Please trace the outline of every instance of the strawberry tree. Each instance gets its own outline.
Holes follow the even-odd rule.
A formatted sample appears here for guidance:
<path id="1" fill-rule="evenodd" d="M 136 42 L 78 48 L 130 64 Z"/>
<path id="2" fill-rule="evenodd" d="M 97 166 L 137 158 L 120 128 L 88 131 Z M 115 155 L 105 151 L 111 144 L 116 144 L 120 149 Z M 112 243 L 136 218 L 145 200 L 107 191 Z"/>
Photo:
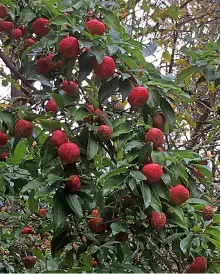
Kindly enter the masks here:
<path id="1" fill-rule="evenodd" d="M 178 150 L 168 146 L 167 139 L 178 127 L 174 105 L 190 99 L 175 81 L 166 79 L 152 64 L 147 62 L 142 53 L 146 46 L 132 38 L 119 19 L 117 7 L 110 2 L 94 1 L 32 1 L 28 4 L 24 1 L 2 0 L 0 7 L 0 26 L 2 46 L 0 56 L 5 66 L 10 70 L 11 76 L 5 79 L 21 93 L 0 108 L 0 199 L 1 211 L 0 266 L 1 272 L 23 272 L 30 268 L 34 272 L 110 272 L 134 273 L 151 272 L 187 272 L 192 273 L 219 272 L 219 216 L 216 202 L 210 202 L 213 193 L 211 172 L 206 160 L 192 150 Z"/>

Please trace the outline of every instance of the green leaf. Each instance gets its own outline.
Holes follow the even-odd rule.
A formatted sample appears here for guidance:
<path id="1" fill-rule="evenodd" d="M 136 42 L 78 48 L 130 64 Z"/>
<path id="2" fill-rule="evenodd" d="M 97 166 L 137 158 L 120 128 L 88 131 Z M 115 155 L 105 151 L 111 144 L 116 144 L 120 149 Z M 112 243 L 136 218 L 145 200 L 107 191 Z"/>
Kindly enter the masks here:
<path id="1" fill-rule="evenodd" d="M 91 137 L 90 137 L 88 141 L 87 152 L 87 156 L 88 160 L 90 160 L 94 158 L 98 151 L 99 146 L 97 142 Z"/>
<path id="2" fill-rule="evenodd" d="M 157 163 L 162 166 L 164 165 L 164 154 L 162 152 L 155 150 L 153 150 L 151 154 L 152 161 L 155 163 Z"/>
<path id="3" fill-rule="evenodd" d="M 83 256 L 83 261 L 86 266 L 91 267 L 93 260 L 92 256 L 90 255 L 92 254 L 87 254 Z"/>
<path id="4" fill-rule="evenodd" d="M 138 154 L 138 159 L 140 164 L 146 162 L 148 157 L 150 156 L 153 148 L 152 149 L 152 144 L 151 142 L 147 142 L 140 150 Z"/>
<path id="5" fill-rule="evenodd" d="M 133 68 L 137 68 L 137 63 L 132 59 L 126 55 L 125 55 L 118 53 L 117 54 L 117 55 L 125 64 L 126 65 L 131 69 Z"/>
<path id="6" fill-rule="evenodd" d="M 11 163 L 14 165 L 19 164 L 22 159 L 23 159 L 26 154 L 26 147 L 22 141 L 19 141 L 16 146 L 15 150 L 13 154 L 10 158 Z"/>
<path id="7" fill-rule="evenodd" d="M 114 138 L 126 133 L 129 133 L 131 130 L 131 128 L 129 124 L 127 123 L 122 123 L 118 125 L 119 126 L 114 127 L 114 132 L 113 130 L 112 138 Z"/>
<path id="8" fill-rule="evenodd" d="M 20 23 L 23 24 L 30 22 L 36 17 L 36 13 L 32 11 L 32 9 L 28 6 L 27 6 L 21 11 L 20 16 Z"/>
<path id="9" fill-rule="evenodd" d="M 35 74 L 31 76 L 26 80 L 33 80 L 41 82 L 41 84 L 49 87 L 53 87 L 53 86 L 47 78 L 41 75 L 40 75 Z"/>
<path id="10" fill-rule="evenodd" d="M 195 66 L 192 66 L 182 71 L 177 77 L 177 82 L 179 83 L 184 80 L 189 76 L 198 72 L 201 70 L 201 67 L 196 66 L 198 65 L 193 65 Z"/>
<path id="11" fill-rule="evenodd" d="M 106 180 L 111 177 L 124 173 L 127 171 L 127 167 L 122 167 L 120 168 L 116 168 L 112 170 L 111 170 L 105 174 L 103 174 L 98 178 L 97 183 L 101 182 L 102 180 Z"/>
<path id="12" fill-rule="evenodd" d="M 42 145 L 40 153 L 41 159 L 41 166 L 47 165 L 49 162 L 57 156 L 57 151 L 50 143 L 50 138 L 51 137 L 47 138 L 43 145 Z"/>
<path id="13" fill-rule="evenodd" d="M 102 84 L 102 85 L 99 90 L 98 97 L 100 103 L 102 103 L 112 95 L 116 93 L 116 91 L 119 87 L 119 80 L 116 76 L 116 78 L 114 78 Z"/>
<path id="14" fill-rule="evenodd" d="M 140 186 L 141 190 L 144 203 L 144 209 L 148 208 L 150 206 L 151 202 L 151 193 L 150 189 L 148 185 L 142 182 Z"/>
<path id="15" fill-rule="evenodd" d="M 133 141 L 129 143 L 128 143 L 124 151 L 125 151 L 125 153 L 134 148 L 141 148 L 143 145 L 143 143 L 139 141 Z"/>
<path id="16" fill-rule="evenodd" d="M 35 190 L 37 189 L 42 185 L 43 181 L 41 177 L 39 177 L 31 181 L 21 189 L 21 193 L 23 193 L 27 191 L 28 190 Z"/>
<path id="17" fill-rule="evenodd" d="M 105 17 L 105 21 L 107 21 L 108 25 L 113 27 L 114 28 L 118 31 L 122 33 L 124 33 L 124 28 L 121 26 L 119 18 L 116 15 L 116 14 L 109 10 L 107 10 L 103 8 L 100 9 L 101 14 Z"/>
<path id="18" fill-rule="evenodd" d="M 54 93 L 50 93 L 51 98 L 55 101 L 57 106 L 58 110 L 62 111 L 64 109 L 64 105 L 63 98 L 61 95 Z"/>
<path id="19" fill-rule="evenodd" d="M 187 200 L 186 203 L 193 204 L 199 204 L 208 205 L 212 205 L 210 203 L 202 199 L 195 198 L 191 198 Z"/>
<path id="20" fill-rule="evenodd" d="M 66 25 L 71 25 L 70 17 L 62 14 L 59 14 L 52 19 L 52 23 L 56 24 L 57 25 L 63 25 L 61 26 Z"/>
<path id="21" fill-rule="evenodd" d="M 81 107 L 79 108 L 78 108 L 75 112 L 73 116 L 73 119 L 76 121 L 78 121 L 84 118 L 89 116 L 89 114 L 91 114 L 86 108 L 82 107 Z"/>
<path id="22" fill-rule="evenodd" d="M 204 238 L 205 238 L 211 242 L 216 248 L 220 255 L 220 242 L 213 239 L 205 235 L 204 234 Z"/>
<path id="23" fill-rule="evenodd" d="M 118 46 L 114 44 L 110 45 L 107 45 L 108 53 L 109 51 L 109 56 L 113 56 L 118 50 Z"/>
<path id="24" fill-rule="evenodd" d="M 205 166 L 206 165 L 193 164 L 193 166 L 194 166 L 205 176 L 211 181 L 212 181 L 212 173 L 209 167 Z"/>
<path id="25" fill-rule="evenodd" d="M 45 256 L 39 251 L 34 248 L 31 248 L 31 253 L 32 251 L 33 255 L 35 255 L 39 261 L 43 261 L 46 262 L 47 260 Z"/>
<path id="26" fill-rule="evenodd" d="M 80 217 L 83 217 L 83 213 L 81 205 L 79 201 L 79 197 L 75 194 L 68 194 L 67 196 L 66 194 L 66 199 L 68 203 L 68 204 L 70 207 L 75 213 L 76 214 Z"/>
<path id="27" fill-rule="evenodd" d="M 125 232 L 127 231 L 127 227 L 125 226 L 126 225 L 119 222 L 112 222 L 110 226 L 112 230 L 112 234 L 115 235 L 120 232 L 123 231 L 121 232 Z"/>
<path id="28" fill-rule="evenodd" d="M 204 232 L 205 234 L 209 234 L 210 235 L 218 241 L 220 242 L 220 229 L 215 227 L 207 227 Z"/>
<path id="29" fill-rule="evenodd" d="M 162 180 L 168 187 L 171 183 L 171 179 L 169 174 L 167 173 L 163 173 L 163 175 L 161 177 Z"/>
<path id="30" fill-rule="evenodd" d="M 87 78 L 87 77 L 91 72 L 93 68 L 93 62 L 95 58 L 91 51 L 86 51 L 86 52 L 80 55 L 78 59 L 79 65 L 79 80 L 80 82 Z"/>
<path id="31" fill-rule="evenodd" d="M 139 181 L 146 180 L 147 178 L 146 177 L 142 172 L 138 171 L 131 171 L 130 173 L 131 177 L 132 177 Z"/>
<path id="32" fill-rule="evenodd" d="M 160 106 L 163 114 L 164 114 L 169 125 L 170 132 L 172 131 L 176 120 L 175 119 L 175 114 L 173 109 L 166 99 L 165 99 L 162 97 L 161 96 L 160 102 Z"/>
<path id="33" fill-rule="evenodd" d="M 52 131 L 56 130 L 57 129 L 61 129 L 61 126 L 59 121 L 55 120 L 41 119 L 36 120 L 46 129 Z"/>
<path id="34" fill-rule="evenodd" d="M 164 239 L 164 242 L 165 244 L 168 243 L 170 244 L 171 242 L 177 239 L 178 239 L 186 234 L 187 233 L 176 233 Z"/>
<path id="35" fill-rule="evenodd" d="M 41 1 L 41 6 L 43 6 L 47 7 L 47 9 L 51 12 L 49 13 L 53 16 L 57 16 L 55 15 L 59 14 L 59 10 L 55 8 L 53 4 L 54 4 L 54 1 L 42 0 Z"/>
<path id="36" fill-rule="evenodd" d="M 15 119 L 14 115 L 12 113 L 5 111 L 1 111 L 0 114 L 0 121 L 4 122 L 7 126 L 11 133 L 12 132 L 14 131 Z"/>
<path id="37" fill-rule="evenodd" d="M 120 81 L 119 90 L 122 95 L 122 101 L 125 101 L 128 95 L 132 89 L 133 87 L 131 83 L 127 78 L 126 80 L 122 81 Z"/>
<path id="38" fill-rule="evenodd" d="M 180 248 L 183 253 L 186 254 L 188 249 L 188 246 L 193 236 L 193 235 L 191 232 L 189 235 L 182 240 L 180 242 Z"/>
<path id="39" fill-rule="evenodd" d="M 27 54 L 31 52 L 31 51 L 39 46 L 40 46 L 41 42 L 42 41 L 37 41 L 39 42 L 36 42 L 33 46 L 29 47 L 23 52 L 21 56 L 21 60 L 23 60 L 29 55 Z"/>
<path id="40" fill-rule="evenodd" d="M 162 212 L 162 205 L 160 200 L 156 193 L 155 189 L 152 188 L 151 191 L 151 207 L 155 210 L 159 212 Z"/>
<path id="41" fill-rule="evenodd" d="M 92 47 L 90 51 L 90 53 L 94 55 L 96 58 L 98 64 L 101 64 L 103 61 L 105 54 L 102 48 L 100 47 Z"/>

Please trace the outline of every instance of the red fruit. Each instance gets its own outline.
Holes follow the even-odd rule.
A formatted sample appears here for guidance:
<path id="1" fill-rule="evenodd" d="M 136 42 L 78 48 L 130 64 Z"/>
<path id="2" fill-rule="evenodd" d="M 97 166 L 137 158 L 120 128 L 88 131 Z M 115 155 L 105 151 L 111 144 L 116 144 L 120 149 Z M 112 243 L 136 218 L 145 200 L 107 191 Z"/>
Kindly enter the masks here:
<path id="1" fill-rule="evenodd" d="M 102 78 L 107 78 L 111 76 L 115 71 L 115 64 L 114 59 L 108 56 L 104 56 L 104 58 L 101 64 L 98 64 L 96 61 L 94 65 L 94 70 L 95 74 Z"/>
<path id="2" fill-rule="evenodd" d="M 58 150 L 58 155 L 63 162 L 68 163 L 72 163 L 76 162 L 80 154 L 80 150 L 78 146 L 74 143 L 68 142 L 61 145 Z"/>
<path id="3" fill-rule="evenodd" d="M 163 212 L 161 213 L 156 212 L 158 211 L 154 211 L 151 216 L 151 225 L 154 229 L 159 230 L 163 228 L 165 226 L 166 222 L 166 216 Z"/>
<path id="4" fill-rule="evenodd" d="M 31 38 L 27 38 L 25 39 L 24 48 L 27 49 L 29 47 L 33 46 L 35 44 L 35 40 Z"/>
<path id="5" fill-rule="evenodd" d="M 0 23 L 0 31 L 10 32 L 14 27 L 13 23 L 9 21 L 3 21 L 1 22 Z"/>
<path id="6" fill-rule="evenodd" d="M 8 13 L 7 9 L 4 5 L 0 5 L 0 18 L 4 19 L 7 15 Z"/>
<path id="7" fill-rule="evenodd" d="M 154 163 L 149 163 L 151 164 L 147 164 L 142 168 L 142 172 L 147 178 L 147 182 L 149 183 L 153 183 L 159 181 L 163 173 L 162 167 L 158 164 Z"/>
<path id="8" fill-rule="evenodd" d="M 0 132 L 0 147 L 6 145 L 7 141 L 8 141 L 8 138 L 6 134 L 1 131 Z"/>
<path id="9" fill-rule="evenodd" d="M 95 118 L 95 122 L 98 122 L 100 124 L 104 124 L 102 123 L 106 120 L 104 119 L 109 119 L 109 115 L 104 111 L 101 111 L 99 108 L 95 110 L 94 113 L 94 114 L 98 116 Z"/>
<path id="10" fill-rule="evenodd" d="M 207 221 L 212 219 L 214 215 L 214 211 L 212 207 L 208 206 L 205 206 L 203 209 L 203 214 L 202 212 L 203 216 L 203 219 Z"/>
<path id="11" fill-rule="evenodd" d="M 125 232 L 122 231 L 118 233 L 116 237 L 116 241 L 122 242 L 126 242 L 128 239 L 128 234 L 129 233 Z"/>
<path id="12" fill-rule="evenodd" d="M 48 73 L 50 70 L 48 66 L 48 64 L 46 58 L 42 57 L 41 58 L 37 60 L 36 65 L 36 71 L 42 74 Z"/>
<path id="13" fill-rule="evenodd" d="M 154 114 L 153 119 L 153 127 L 158 128 L 161 130 L 163 130 L 164 127 L 166 122 L 166 118 L 165 117 L 162 113 L 158 112 Z"/>
<path id="14" fill-rule="evenodd" d="M 102 22 L 96 19 L 93 19 L 89 21 L 85 24 L 87 24 L 87 28 L 93 36 L 94 35 L 102 35 L 100 36 L 104 35 L 104 34 L 106 30 L 105 24 Z"/>
<path id="15" fill-rule="evenodd" d="M 92 267 L 95 268 L 98 266 L 98 262 L 97 261 L 93 261 L 92 263 Z"/>
<path id="16" fill-rule="evenodd" d="M 66 187 L 69 191 L 73 193 L 74 192 L 78 191 L 81 187 L 81 184 L 80 179 L 77 175 L 73 175 L 71 176 L 69 181 L 67 181 L 66 186 Z"/>
<path id="17" fill-rule="evenodd" d="M 128 97 L 128 101 L 131 106 L 134 107 L 138 108 L 144 106 L 146 103 L 149 97 L 149 93 L 147 89 L 146 88 L 141 86 L 137 86 L 129 93 Z"/>
<path id="18" fill-rule="evenodd" d="M 33 131 L 33 126 L 29 121 L 25 120 L 20 119 L 22 120 L 18 120 L 15 126 L 14 131 L 14 135 L 17 137 L 28 137 L 32 135 Z"/>
<path id="19" fill-rule="evenodd" d="M 27 256 L 23 258 L 23 263 L 26 269 L 31 269 L 36 263 L 36 257 L 34 256 Z"/>
<path id="20" fill-rule="evenodd" d="M 176 185 L 176 186 L 169 189 L 170 195 L 170 199 L 172 204 L 177 205 L 179 205 L 183 203 L 187 200 L 189 199 L 189 194 L 190 196 L 189 190 L 182 185 L 180 184 Z"/>
<path id="21" fill-rule="evenodd" d="M 4 152 L 0 154 L 0 161 L 4 161 L 7 157 L 7 153 L 5 152 Z"/>
<path id="22" fill-rule="evenodd" d="M 205 174 L 204 176 L 197 168 L 194 168 L 193 173 L 194 171 L 195 176 L 199 178 L 200 179 L 204 179 L 205 178 Z"/>
<path id="23" fill-rule="evenodd" d="M 61 85 L 61 89 L 65 91 L 67 94 L 76 95 L 78 92 L 78 88 L 77 84 L 73 81 L 68 82 L 67 80 L 66 80 L 62 82 Z"/>
<path id="24" fill-rule="evenodd" d="M 56 54 L 52 53 L 50 55 L 46 57 L 46 62 L 49 70 L 52 70 L 60 68 L 62 62 L 60 61 L 56 62 L 58 63 L 53 63 L 53 62 L 52 60 L 55 55 Z"/>
<path id="25" fill-rule="evenodd" d="M 97 134 L 100 139 L 104 141 L 105 140 L 110 140 L 111 138 L 112 132 L 113 132 L 112 128 L 108 127 L 110 126 L 104 125 L 100 125 L 98 128 Z"/>
<path id="26" fill-rule="evenodd" d="M 43 18 L 39 18 L 35 20 L 32 24 L 32 32 L 39 36 L 43 37 L 44 36 L 48 34 L 50 30 L 49 23 L 49 21 L 47 19 Z"/>
<path id="27" fill-rule="evenodd" d="M 62 13 L 66 16 L 68 16 L 70 14 L 67 12 Z"/>
<path id="28" fill-rule="evenodd" d="M 22 235 L 27 234 L 27 235 L 30 234 L 34 234 L 34 231 L 32 227 L 28 226 L 26 227 L 25 227 L 21 230 L 21 234 L 24 234 Z"/>
<path id="29" fill-rule="evenodd" d="M 56 114 L 58 111 L 56 103 L 54 100 L 50 99 L 45 106 L 46 112 L 52 112 Z"/>
<path id="30" fill-rule="evenodd" d="M 92 213 L 91 211 L 90 215 L 99 216 L 100 215 L 98 211 L 99 210 L 94 209 L 93 211 L 92 209 Z"/>
<path id="31" fill-rule="evenodd" d="M 27 32 L 27 28 L 23 25 L 21 26 L 19 26 L 19 28 L 22 32 L 22 36 L 24 37 L 25 36 Z"/>
<path id="32" fill-rule="evenodd" d="M 160 147 L 159 147 L 155 150 L 161 151 L 159 152 L 164 152 L 164 150 Z"/>
<path id="33" fill-rule="evenodd" d="M 189 268 L 190 273 L 205 273 L 207 268 L 207 260 L 203 257 L 197 257 L 192 263 Z"/>
<path id="34" fill-rule="evenodd" d="M 94 111 L 94 106 L 92 104 L 88 104 L 87 107 L 93 114 Z"/>
<path id="35" fill-rule="evenodd" d="M 71 36 L 64 38 L 59 42 L 58 49 L 58 51 L 66 58 L 70 58 L 77 57 L 79 53 L 80 49 L 79 48 L 79 44 L 78 40 L 74 37 L 69 37 Z"/>
<path id="36" fill-rule="evenodd" d="M 153 144 L 153 148 L 155 148 L 155 149 L 161 146 L 164 142 L 164 135 L 162 131 L 160 129 L 156 128 L 152 128 L 146 133 L 145 140 L 147 142 L 152 142 Z"/>
<path id="37" fill-rule="evenodd" d="M 105 231 L 107 227 L 107 225 L 101 222 L 104 220 L 101 218 L 94 218 L 89 221 L 89 226 L 90 230 L 94 233 L 101 233 Z"/>
<path id="38" fill-rule="evenodd" d="M 57 130 L 53 132 L 51 137 L 50 140 L 51 145 L 57 148 L 59 148 L 59 147 L 67 142 L 67 137 L 65 133 L 66 132 L 64 132 L 61 130 Z"/>
<path id="39" fill-rule="evenodd" d="M 13 39 L 17 40 L 21 39 L 23 35 L 22 31 L 18 28 L 17 29 L 13 29 L 11 32 L 11 35 Z"/>
<path id="40" fill-rule="evenodd" d="M 44 208 L 41 208 L 39 211 L 39 213 L 45 216 L 46 216 L 47 212 L 48 211 Z"/>

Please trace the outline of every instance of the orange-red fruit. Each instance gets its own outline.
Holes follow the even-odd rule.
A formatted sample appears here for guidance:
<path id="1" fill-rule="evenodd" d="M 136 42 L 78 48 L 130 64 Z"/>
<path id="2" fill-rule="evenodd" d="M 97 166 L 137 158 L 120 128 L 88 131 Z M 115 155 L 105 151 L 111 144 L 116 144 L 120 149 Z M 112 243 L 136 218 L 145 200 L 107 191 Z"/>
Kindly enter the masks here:
<path id="1" fill-rule="evenodd" d="M 34 231 L 32 227 L 28 226 L 26 227 L 25 227 L 21 230 L 21 234 L 24 234 L 22 235 L 27 234 L 27 235 L 30 234 L 34 234 Z"/>
<path id="2" fill-rule="evenodd" d="M 93 35 L 100 35 L 100 36 L 104 35 L 104 34 L 106 30 L 105 24 L 102 22 L 96 19 L 93 19 L 87 22 L 87 29 L 89 29 L 90 33 Z"/>
<path id="3" fill-rule="evenodd" d="M 17 137 L 28 137 L 32 135 L 33 131 L 33 126 L 29 121 L 25 120 L 20 119 L 22 120 L 18 120 L 15 126 L 14 131 L 14 135 Z"/>
<path id="4" fill-rule="evenodd" d="M 147 89 L 146 88 L 141 86 L 137 86 L 129 93 L 128 97 L 128 101 L 131 106 L 134 107 L 138 108 L 144 106 L 147 101 L 149 97 L 149 93 Z"/>
<path id="5" fill-rule="evenodd" d="M 176 186 L 169 189 L 170 195 L 170 197 L 171 203 L 175 205 L 179 205 L 183 203 L 187 200 L 189 199 L 189 190 L 182 185 L 180 184 L 176 185 Z"/>
<path id="6" fill-rule="evenodd" d="M 89 221 L 89 226 L 90 230 L 94 233 L 101 233 L 105 231 L 107 227 L 106 224 L 102 223 L 103 219 L 101 218 L 94 218 Z"/>
<path id="7" fill-rule="evenodd" d="M 36 263 L 36 257 L 32 256 L 27 256 L 23 258 L 23 263 L 26 269 L 31 269 Z"/>
<path id="8" fill-rule="evenodd" d="M 193 170 L 196 177 L 198 177 L 200 179 L 204 179 L 205 178 L 205 174 L 204 176 L 197 168 L 193 168 L 195 169 Z"/>
<path id="9" fill-rule="evenodd" d="M 72 193 L 77 191 L 81 188 L 81 184 L 80 179 L 77 175 L 73 175 L 71 176 L 69 181 L 67 181 L 66 186 L 66 187 L 69 191 L 70 192 Z"/>
<path id="10" fill-rule="evenodd" d="M 154 114 L 153 119 L 153 127 L 158 128 L 161 130 L 163 130 L 164 127 L 166 122 L 166 118 L 165 117 L 162 113 L 158 112 Z"/>
<path id="11" fill-rule="evenodd" d="M 31 38 L 27 38 L 25 39 L 24 48 L 27 49 L 29 47 L 33 46 L 35 44 L 35 40 Z"/>
<path id="12" fill-rule="evenodd" d="M 47 212 L 48 211 L 44 208 L 41 208 L 39 211 L 39 213 L 45 216 L 46 216 Z"/>
<path id="13" fill-rule="evenodd" d="M 45 106 L 46 112 L 52 112 L 56 114 L 58 111 L 56 103 L 54 100 L 50 99 Z"/>
<path id="14" fill-rule="evenodd" d="M 23 25 L 19 26 L 19 28 L 22 32 L 22 36 L 24 37 L 25 36 L 27 32 L 27 28 Z"/>
<path id="15" fill-rule="evenodd" d="M 49 21 L 45 18 L 39 18 L 35 20 L 32 24 L 32 32 L 39 36 L 43 37 L 44 36 L 48 34 L 50 30 L 49 23 Z"/>
<path id="16" fill-rule="evenodd" d="M 203 214 L 202 212 L 203 216 L 203 219 L 207 221 L 212 219 L 214 215 L 214 211 L 212 207 L 208 206 L 205 206 L 203 209 Z"/>
<path id="17" fill-rule="evenodd" d="M 101 64 L 98 64 L 96 61 L 94 65 L 94 70 L 95 74 L 102 78 L 107 78 L 111 76 L 115 71 L 115 64 L 114 59 L 108 56 L 104 56 L 104 58 Z"/>
<path id="18" fill-rule="evenodd" d="M 153 183 L 159 181 L 163 173 L 162 167 L 158 164 L 154 163 L 149 163 L 151 164 L 147 164 L 142 168 L 142 172 L 147 178 L 147 182 L 149 183 Z"/>
<path id="19" fill-rule="evenodd" d="M 7 135 L 1 131 L 0 132 L 0 147 L 5 145 L 7 143 L 8 139 Z"/>
<path id="20" fill-rule="evenodd" d="M 64 163 L 72 163 L 76 162 L 80 154 L 80 150 L 78 146 L 74 143 L 68 142 L 61 145 L 58 150 L 58 155 L 60 158 Z"/>
<path id="21" fill-rule="evenodd" d="M 98 128 L 97 134 L 99 138 L 100 139 L 104 141 L 105 140 L 110 140 L 111 138 L 112 132 L 113 132 L 112 128 L 108 127 L 110 126 L 104 125 L 100 125 Z"/>
<path id="22" fill-rule="evenodd" d="M 61 89 L 67 93 L 67 94 L 76 95 L 78 92 L 78 88 L 77 84 L 73 81 L 67 82 L 69 81 L 65 80 L 61 83 Z"/>
<path id="23" fill-rule="evenodd" d="M 98 266 L 98 261 L 93 261 L 92 263 L 92 267 L 95 268 Z"/>
<path id="24" fill-rule="evenodd" d="M 11 35 L 13 39 L 17 40 L 21 39 L 23 35 L 22 31 L 18 28 L 17 29 L 13 29 L 11 32 Z"/>
<path id="25" fill-rule="evenodd" d="M 70 58 L 77 57 L 79 53 L 80 49 L 79 48 L 79 44 L 78 40 L 74 37 L 69 36 L 69 37 L 64 38 L 60 41 L 58 46 L 58 50 L 62 55 L 62 56 L 66 58 Z"/>
<path id="26" fill-rule="evenodd" d="M 0 161 L 4 161 L 7 157 L 7 153 L 5 152 L 4 152 L 0 154 Z"/>
<path id="27" fill-rule="evenodd" d="M 94 209 L 93 211 L 92 209 L 92 213 L 91 211 L 90 215 L 99 216 L 100 215 L 98 211 L 99 210 Z"/>
<path id="28" fill-rule="evenodd" d="M 197 257 L 192 263 L 189 268 L 190 273 L 205 273 L 207 268 L 207 260 L 203 257 Z"/>
<path id="29" fill-rule="evenodd" d="M 160 213 L 156 211 L 154 211 L 151 216 L 151 224 L 152 228 L 157 229 L 155 230 L 159 230 L 161 229 L 165 226 L 166 222 L 166 216 L 163 212 L 161 213 Z"/>
<path id="30" fill-rule="evenodd" d="M 61 130 L 55 130 L 52 134 L 51 139 L 50 137 L 50 141 L 51 145 L 57 148 L 59 148 L 59 147 L 67 142 L 67 137 L 65 133 L 66 132 L 64 132 Z"/>
<path id="31" fill-rule="evenodd" d="M 122 242 L 126 242 L 128 239 L 128 234 L 129 233 L 125 232 L 122 231 L 118 233 L 116 237 L 116 241 Z"/>
<path id="32" fill-rule="evenodd" d="M 157 149 L 158 147 L 162 146 L 162 145 L 164 142 L 164 134 L 160 129 L 156 128 L 152 128 L 146 133 L 145 140 L 147 142 L 152 142 L 153 144 L 153 148 Z"/>
<path id="33" fill-rule="evenodd" d="M 0 5 L 0 18 L 4 19 L 7 15 L 8 13 L 7 9 L 4 5 Z"/>
<path id="34" fill-rule="evenodd" d="M 0 31 L 10 32 L 14 27 L 13 23 L 9 21 L 3 21 L 1 22 L 0 23 Z"/>

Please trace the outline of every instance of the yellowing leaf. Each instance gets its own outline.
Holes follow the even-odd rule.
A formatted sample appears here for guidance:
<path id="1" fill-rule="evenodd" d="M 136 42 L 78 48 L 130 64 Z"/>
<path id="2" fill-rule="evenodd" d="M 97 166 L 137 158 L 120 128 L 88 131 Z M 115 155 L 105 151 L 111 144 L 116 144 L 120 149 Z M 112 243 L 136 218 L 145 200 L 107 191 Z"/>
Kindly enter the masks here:
<path id="1" fill-rule="evenodd" d="M 171 58 L 171 56 L 168 50 L 165 50 L 162 55 L 163 59 L 167 62 L 170 62 Z"/>

